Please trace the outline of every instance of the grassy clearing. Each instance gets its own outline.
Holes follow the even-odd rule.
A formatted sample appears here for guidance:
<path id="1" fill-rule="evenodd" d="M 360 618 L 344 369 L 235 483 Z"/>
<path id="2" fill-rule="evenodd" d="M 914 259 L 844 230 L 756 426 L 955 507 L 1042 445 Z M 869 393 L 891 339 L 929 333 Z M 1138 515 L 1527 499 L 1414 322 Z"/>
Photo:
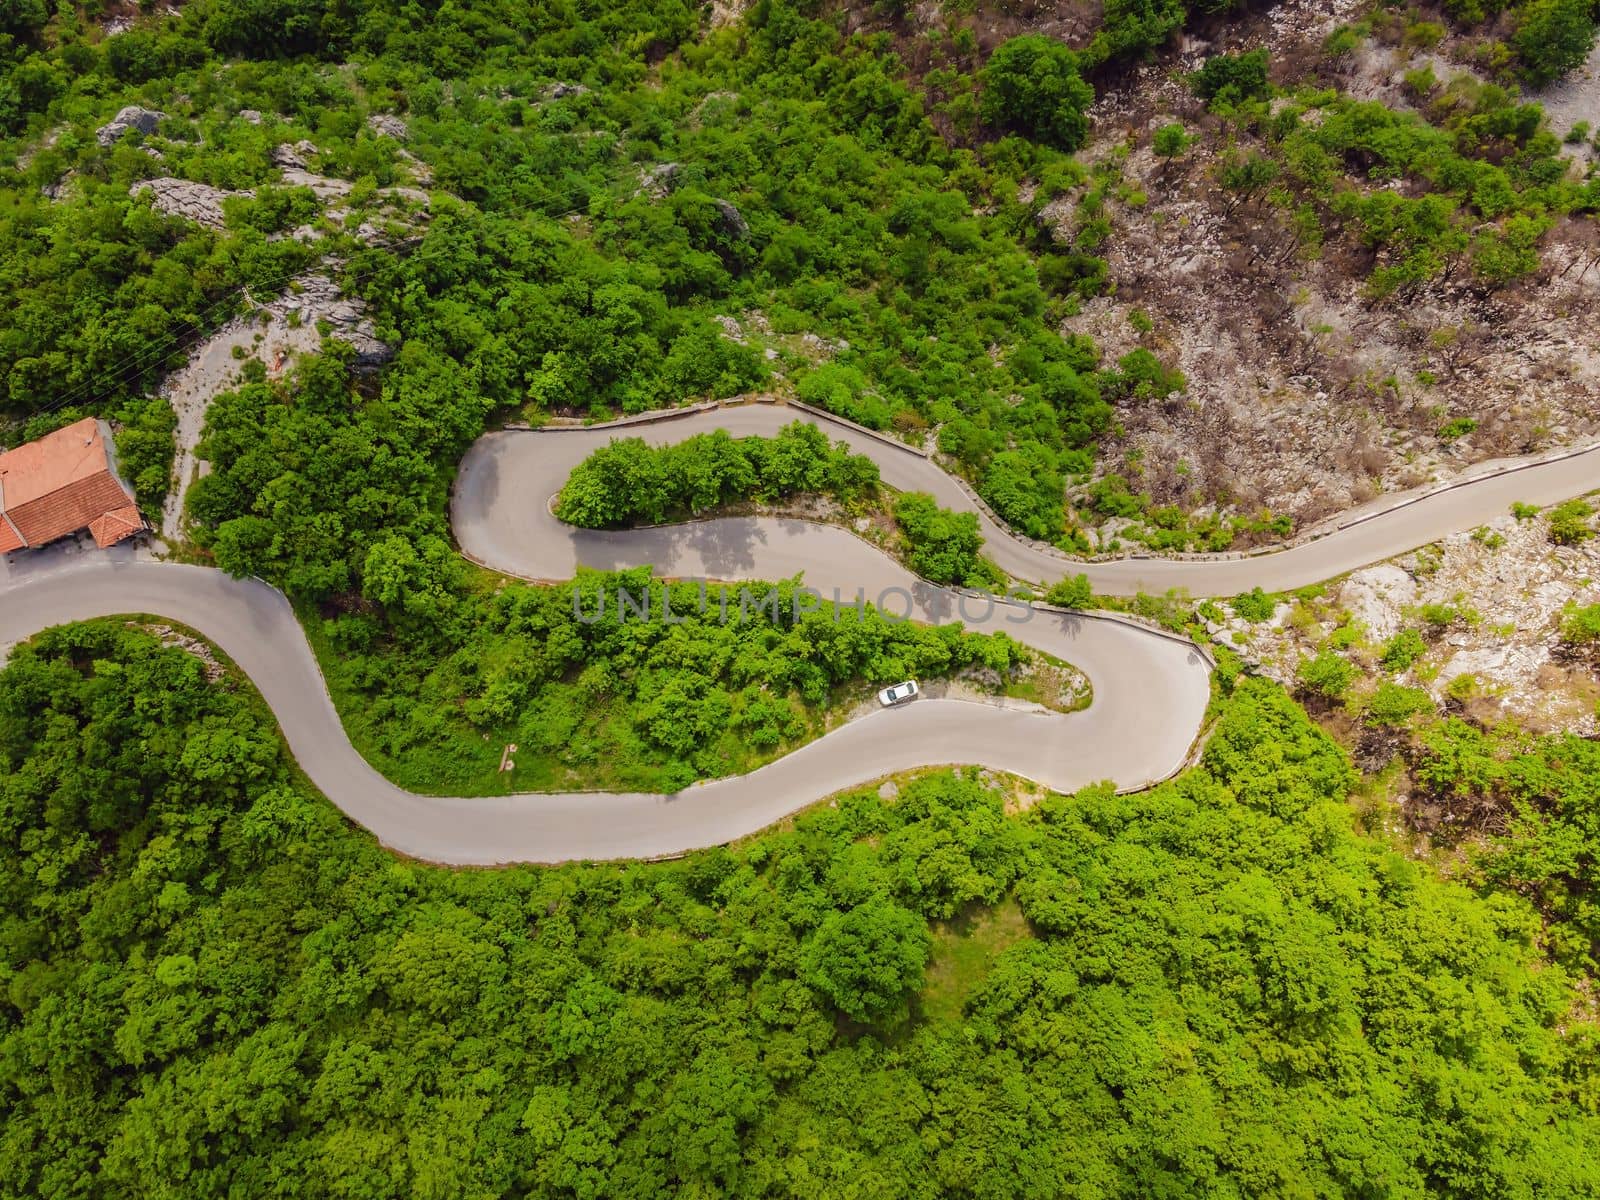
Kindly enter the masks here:
<path id="1" fill-rule="evenodd" d="M 1009 897 L 992 906 L 970 905 L 951 920 L 933 922 L 933 942 L 920 999 L 921 1014 L 934 1022 L 954 1022 L 961 1019 L 966 999 L 978 990 L 1001 953 L 1030 934 L 1028 923 L 1016 901 Z"/>

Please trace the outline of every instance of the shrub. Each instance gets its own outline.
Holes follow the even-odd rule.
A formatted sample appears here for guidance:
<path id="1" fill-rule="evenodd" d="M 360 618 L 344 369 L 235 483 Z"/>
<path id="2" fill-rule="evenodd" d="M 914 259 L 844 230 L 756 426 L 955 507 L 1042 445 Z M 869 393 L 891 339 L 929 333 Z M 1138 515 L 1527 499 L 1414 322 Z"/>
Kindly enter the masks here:
<path id="1" fill-rule="evenodd" d="M 1191 140 L 1182 123 L 1170 123 L 1157 129 L 1153 137 L 1153 150 L 1156 155 L 1163 158 L 1175 158 L 1182 155 L 1189 145 Z"/>
<path id="2" fill-rule="evenodd" d="M 1391 726 L 1402 725 L 1412 717 L 1432 710 L 1433 703 L 1428 693 L 1422 688 L 1404 686 L 1385 680 L 1368 700 L 1365 707 L 1364 719 L 1368 725 Z"/>
<path id="3" fill-rule="evenodd" d="M 1269 90 L 1268 75 L 1269 54 L 1264 48 L 1241 54 L 1224 54 L 1213 56 L 1192 76 L 1192 83 L 1197 94 L 1209 102 L 1237 103 L 1243 99 L 1265 96 Z"/>
<path id="4" fill-rule="evenodd" d="M 1086 299 L 1105 292 L 1109 276 L 1109 267 L 1105 260 L 1090 254 L 1074 252 L 1056 252 L 1040 257 L 1037 268 L 1040 284 L 1056 296 L 1076 295 Z"/>
<path id="5" fill-rule="evenodd" d="M 1250 591 L 1234 597 L 1231 603 L 1234 612 L 1243 619 L 1253 623 L 1258 623 L 1270 619 L 1276 607 L 1276 601 L 1274 597 L 1266 593 L 1258 586 Z"/>
<path id="6" fill-rule="evenodd" d="M 1094 607 L 1094 596 L 1091 584 L 1086 574 L 1080 573 L 1074 576 L 1065 577 L 1050 588 L 1046 595 L 1046 600 L 1051 604 L 1066 608 L 1085 609 Z"/>
<path id="7" fill-rule="evenodd" d="M 1461 614 L 1455 606 L 1444 603 L 1431 603 L 1421 606 L 1418 612 L 1425 623 L 1436 629 L 1444 629 L 1455 623 Z"/>
<path id="8" fill-rule="evenodd" d="M 1160 399 L 1184 389 L 1187 385 L 1186 377 L 1179 369 L 1166 367 L 1149 351 L 1140 347 L 1118 359 L 1118 370 L 1106 376 L 1104 390 L 1107 395 L 1121 399 Z"/>
<path id="9" fill-rule="evenodd" d="M 1600 644 L 1600 603 L 1578 608 L 1571 608 L 1565 613 L 1561 628 L 1561 636 L 1564 643 L 1573 646 L 1592 646 Z"/>
<path id="10" fill-rule="evenodd" d="M 906 540 L 911 568 L 931 582 L 979 587 L 997 582 L 994 569 L 979 556 L 983 541 L 975 514 L 954 512 L 939 507 L 927 493 L 913 492 L 901 495 L 894 505 L 894 515 Z"/>
<path id="11" fill-rule="evenodd" d="M 1549 517 L 1549 536 L 1552 541 L 1560 545 L 1576 545 L 1594 536 L 1595 531 L 1589 521 L 1595 510 L 1583 500 L 1574 499 L 1557 506 L 1551 510 Z"/>
<path id="12" fill-rule="evenodd" d="M 1088 503 L 1095 511 L 1107 517 L 1135 518 L 1140 516 L 1149 498 L 1131 493 L 1126 479 L 1122 475 L 1110 474 L 1096 480 L 1088 488 Z"/>
<path id="13" fill-rule="evenodd" d="M 1531 0 L 1521 7 L 1517 28 L 1510 41 L 1523 65 L 1525 77 L 1536 86 L 1548 83 L 1583 63 L 1594 43 L 1596 30 L 1591 0 Z"/>
<path id="14" fill-rule="evenodd" d="M 755 436 L 734 439 L 724 431 L 696 435 L 674 445 L 653 447 L 637 437 L 616 439 L 595 451 L 575 467 L 557 497 L 555 512 L 561 519 L 588 529 L 659 523 L 679 514 L 696 513 L 742 499 L 774 500 L 802 493 L 831 495 L 847 502 L 875 492 L 879 479 L 878 467 L 867 456 L 851 453 L 843 441 L 832 445 L 823 431 L 809 422 L 793 421 L 771 438 Z"/>
<path id="15" fill-rule="evenodd" d="M 1425 66 L 1419 69 L 1407 70 L 1403 76 L 1403 85 L 1408 94 L 1415 99 L 1424 99 L 1432 94 L 1438 87 L 1438 79 L 1431 67 Z"/>
<path id="16" fill-rule="evenodd" d="M 1407 670 L 1426 653 L 1427 645 L 1421 634 L 1416 629 L 1404 629 L 1395 634 L 1385 645 L 1380 654 L 1380 661 L 1385 668 L 1393 672 L 1401 672 Z"/>
<path id="17" fill-rule="evenodd" d="M 1497 550 L 1505 544 L 1504 535 L 1486 525 L 1475 528 L 1471 535 L 1473 541 L 1489 550 Z"/>
<path id="18" fill-rule="evenodd" d="M 1336 700 L 1345 694 L 1356 677 L 1357 669 L 1353 664 L 1331 651 L 1324 651 L 1312 658 L 1303 660 L 1297 672 L 1298 681 L 1304 690 L 1331 700 Z"/>

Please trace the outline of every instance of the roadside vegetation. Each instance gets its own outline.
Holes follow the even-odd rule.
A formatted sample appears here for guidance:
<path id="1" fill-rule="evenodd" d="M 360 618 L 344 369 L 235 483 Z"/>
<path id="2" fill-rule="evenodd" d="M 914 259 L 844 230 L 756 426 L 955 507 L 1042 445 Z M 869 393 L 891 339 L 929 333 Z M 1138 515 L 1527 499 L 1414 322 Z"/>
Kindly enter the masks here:
<path id="1" fill-rule="evenodd" d="M 553 511 L 560 519 L 581 527 L 598 529 L 660 524 L 697 516 L 738 501 L 774 502 L 804 494 L 825 496 L 847 504 L 877 495 L 879 470 L 868 456 L 851 453 L 845 443 L 831 444 L 823 429 L 796 419 L 772 437 L 750 436 L 734 439 L 722 430 L 696 435 L 673 445 L 652 447 L 639 437 L 616 438 L 577 465 L 559 491 Z"/>
<path id="2" fill-rule="evenodd" d="M 1374 9 L 1329 36 L 1310 84 L 1261 51 L 1211 55 L 1184 84 L 1187 110 L 1083 163 L 1089 104 L 1181 30 L 1250 17 L 1245 4 L 1106 0 L 1070 47 L 977 0 L 912 38 L 905 8 L 762 0 L 725 28 L 681 0 L 407 6 L 372 0 L 325 6 L 208 0 L 157 8 L 112 37 L 74 7 L 17 0 L 0 13 L 0 416 L 6 445 L 86 414 L 109 416 L 147 515 L 166 493 L 173 411 L 150 393 L 193 340 L 319 269 L 360 301 L 394 358 L 368 374 L 337 341 L 275 378 L 258 362 L 211 406 L 186 553 L 283 587 L 306 625 L 352 741 L 393 780 L 433 793 L 604 786 L 666 790 L 753 767 L 817 735 L 874 686 L 917 675 L 1071 708 L 1081 676 L 1002 637 L 792 610 L 793 582 L 752 586 L 778 603 L 734 624 L 699 616 L 700 594 L 635 572 L 542 588 L 486 577 L 455 554 L 444 506 L 459 458 L 492 421 L 617 414 L 765 391 L 792 396 L 930 450 L 1016 531 L 1072 551 L 1220 549 L 1291 533 L 1294 519 L 1227 493 L 1157 485 L 1155 456 L 1105 451 L 1139 415 L 1193 419 L 1192 387 L 1148 312 L 1133 310 L 1134 349 L 1075 327 L 1117 296 L 1116 238 L 1176 175 L 1254 271 L 1337 258 L 1336 281 L 1379 332 L 1458 292 L 1485 307 L 1537 291 L 1556 233 L 1591 243 L 1600 194 L 1583 132 L 1563 145 L 1514 86 L 1558 78 L 1594 44 L 1594 4 L 1563 0 Z M 0 690 L 0 1190 L 17 1196 L 934 1195 L 1582 1197 L 1600 1192 L 1596 743 L 1479 719 L 1473 675 L 1431 697 L 1435 649 L 1475 615 L 1456 601 L 1423 605 L 1376 645 L 1349 622 L 1325 632 L 1276 687 L 1218 644 L 1213 726 L 1200 767 L 1145 793 L 1037 797 L 978 772 L 930 772 L 834 799 L 776 830 L 674 863 L 451 871 L 394 859 L 307 788 L 248 682 L 118 621 L 58 628 L 9 653 Z M 793 428 L 761 446 L 718 436 L 667 453 L 618 442 L 562 490 L 567 519 L 604 529 L 810 493 L 883 506 L 912 569 L 941 583 L 994 586 L 974 520 L 914 493 L 890 498 L 858 458 Z M 1305 614 L 1309 595 L 1108 600 L 1071 575 L 1047 599 L 1134 613 L 1180 631 L 1232 613 L 1234 638 Z M 1469 38 L 1479 80 L 1408 73 L 1404 105 L 1354 95 L 1339 72 L 1374 43 L 1423 47 Z M 216 228 L 164 214 L 131 187 L 162 176 L 234 191 Z M 351 193 L 342 216 L 288 179 L 273 152 L 304 140 Z M 1600 613 L 1575 601 L 1558 621 L 1563 661 L 1594 664 Z M 1460 446 L 1485 433 L 1477 416 L 1420 404 L 1432 445 Z M 1591 544 L 1595 507 L 1576 500 L 1546 514 L 1551 546 Z M 377 190 L 409 181 L 430 193 L 403 231 L 378 217 Z M 1465 320 L 1417 334 L 1471 387 Z M 596 600 L 620 585 L 687 622 L 625 621 Z M 161 111 L 153 129 L 102 141 L 95 132 L 127 103 Z M 1309 311 L 1307 379 L 1333 360 Z M 1400 381 L 1343 380 L 1366 397 L 1401 396 Z M 1122 167 L 1149 140 L 1149 193 Z"/>
<path id="3" fill-rule="evenodd" d="M 554 515 L 583 528 L 617 528 L 717 515 L 717 510 L 740 504 L 772 505 L 804 498 L 821 498 L 834 502 L 853 529 L 865 527 L 872 535 L 894 530 L 881 544 L 919 575 L 935 583 L 999 589 L 1006 582 L 1002 573 L 980 554 L 983 542 L 975 515 L 943 509 L 926 493 L 885 494 L 876 464 L 867 456 L 850 452 L 844 441 L 832 445 L 819 427 L 797 419 L 771 438 L 752 436 L 734 439 L 721 431 L 694 436 L 672 446 L 652 447 L 639 437 L 613 439 L 576 466 L 556 497 Z"/>
<path id="4" fill-rule="evenodd" d="M 445 560 L 459 577 L 448 591 L 418 598 L 400 573 L 368 570 L 369 583 L 383 579 L 361 607 L 307 622 L 337 707 L 354 743 L 385 775 L 407 788 L 439 794 L 495 794 L 521 790 L 612 789 L 674 792 L 698 779 L 744 773 L 825 732 L 880 687 L 908 678 L 992 680 L 992 690 L 1050 688 L 1053 694 L 1087 695 L 1081 673 L 1043 658 L 1002 634 L 971 634 L 955 623 L 936 627 L 888 619 L 869 602 L 859 609 L 806 595 L 797 582 L 742 585 L 663 584 L 643 569 L 616 574 L 584 572 L 573 583 L 541 588 L 462 568 L 452 556 Z M 499 773 L 501 751 L 516 743 L 515 770 Z"/>
<path id="5" fill-rule="evenodd" d="M 814 1194 L 817 1178 L 844 1174 L 888 1194 L 1193 1194 L 1258 1185 L 1280 1193 L 1575 1196 L 1595 1188 L 1595 1030 L 1579 1009 L 1570 968 L 1540 959 L 1538 915 L 1513 886 L 1449 883 L 1349 824 L 1350 762 L 1277 688 L 1251 681 L 1226 700 L 1200 769 L 1141 796 L 1095 788 L 1012 815 L 974 772 L 906 780 L 893 800 L 856 792 L 746 843 L 668 863 L 461 872 L 396 861 L 298 780 L 264 708 L 243 680 L 207 686 L 199 659 L 111 621 L 44 633 L 0 672 L 0 972 L 0 1162 L 13 1192 L 70 1199 L 110 1187 L 144 1195 L 250 1192 L 358 1196 L 501 1195 Z"/>

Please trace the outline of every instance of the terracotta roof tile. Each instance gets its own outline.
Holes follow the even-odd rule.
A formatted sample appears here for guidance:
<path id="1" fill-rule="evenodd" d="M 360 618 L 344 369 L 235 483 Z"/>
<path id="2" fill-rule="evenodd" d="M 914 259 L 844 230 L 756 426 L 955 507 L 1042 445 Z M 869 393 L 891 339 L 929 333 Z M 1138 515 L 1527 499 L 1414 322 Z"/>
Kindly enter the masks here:
<path id="1" fill-rule="evenodd" d="M 0 455 L 0 553 L 48 543 L 111 517 L 117 518 L 94 533 L 103 546 L 117 541 L 142 528 L 142 521 L 105 542 L 101 533 L 109 534 L 127 523 L 126 513 L 132 510 L 132 493 L 113 474 L 102 424 L 91 417 Z"/>
<path id="2" fill-rule="evenodd" d="M 145 527 L 145 523 L 136 506 L 127 506 L 96 518 L 89 523 L 89 529 L 99 547 L 104 548 L 117 543 L 137 533 Z"/>

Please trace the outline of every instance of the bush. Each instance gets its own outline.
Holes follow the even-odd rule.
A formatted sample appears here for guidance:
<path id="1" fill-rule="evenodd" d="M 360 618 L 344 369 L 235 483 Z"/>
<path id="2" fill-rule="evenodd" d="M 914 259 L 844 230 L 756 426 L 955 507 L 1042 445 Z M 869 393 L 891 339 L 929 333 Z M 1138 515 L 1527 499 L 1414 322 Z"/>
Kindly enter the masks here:
<path id="1" fill-rule="evenodd" d="M 1564 616 L 1561 628 L 1562 641 L 1569 645 L 1588 647 L 1600 644 L 1600 604 L 1593 604 L 1585 607 L 1569 609 Z"/>
<path id="2" fill-rule="evenodd" d="M 894 515 L 904 536 L 912 569 L 934 583 L 982 587 L 998 582 L 996 571 L 980 557 L 983 542 L 975 514 L 959 513 L 940 508 L 927 493 L 914 492 L 901 495 L 894 505 Z"/>
<path id="3" fill-rule="evenodd" d="M 1183 390 L 1187 385 L 1186 376 L 1176 368 L 1167 368 L 1149 351 L 1141 346 L 1118 359 L 1118 371 L 1106 375 L 1104 391 L 1113 398 L 1146 400 L 1159 399 Z"/>
<path id="4" fill-rule="evenodd" d="M 1365 707 L 1364 719 L 1368 725 L 1391 726 L 1403 725 L 1414 716 L 1433 710 L 1433 701 L 1424 689 L 1399 685 L 1391 681 L 1384 681 L 1368 700 Z"/>
<path id="5" fill-rule="evenodd" d="M 176 413 L 169 402 L 159 394 L 127 401 L 116 413 L 115 445 L 120 473 L 133 488 L 141 512 L 151 522 L 159 524 L 170 485 L 174 454 L 173 434 L 177 423 Z"/>
<path id="6" fill-rule="evenodd" d="M 1420 633 L 1414 629 L 1404 629 L 1395 634 L 1384 646 L 1380 655 L 1380 661 L 1386 669 L 1398 673 L 1408 669 L 1427 652 L 1427 644 Z"/>
<path id="7" fill-rule="evenodd" d="M 851 453 L 845 443 L 830 444 L 825 433 L 810 422 L 796 420 L 770 438 L 756 436 L 734 439 L 723 430 L 697 435 L 673 445 L 652 447 L 638 437 L 615 439 L 576 465 L 557 497 L 555 512 L 561 519 L 584 528 L 615 528 L 663 522 L 674 516 L 698 513 L 739 500 L 771 501 L 805 493 L 831 495 L 847 503 L 873 493 L 879 482 L 879 469 L 868 456 Z"/>
<path id="8" fill-rule="evenodd" d="M 1099 63 L 1114 58 L 1136 55 L 1162 45 L 1181 27 L 1189 11 L 1184 0 L 1106 0 L 1102 8 L 1101 26 L 1084 55 L 1090 62 Z M 1214 10 L 1227 8 L 1233 0 L 1207 0 L 1207 6 Z"/>
<path id="9" fill-rule="evenodd" d="M 1536 86 L 1553 81 L 1584 62 L 1594 43 L 1596 30 L 1591 0 L 1530 0 L 1520 8 L 1517 28 L 1511 39 L 1528 80 Z"/>
<path id="10" fill-rule="evenodd" d="M 1331 651 L 1323 651 L 1313 658 L 1302 661 L 1297 673 L 1298 682 L 1306 691 L 1335 701 L 1346 693 L 1356 677 L 1357 669 L 1353 664 Z"/>
<path id="11" fill-rule="evenodd" d="M 1189 145 L 1191 140 L 1182 123 L 1171 123 L 1158 128 L 1154 133 L 1152 142 L 1154 154 L 1163 158 L 1175 158 L 1182 155 Z"/>
<path id="12" fill-rule="evenodd" d="M 1270 619 L 1276 607 L 1276 598 L 1264 592 L 1259 586 L 1248 592 L 1235 596 L 1231 602 L 1232 609 L 1241 618 L 1252 623 L 1258 623 Z"/>
<path id="13" fill-rule="evenodd" d="M 1094 596 L 1091 584 L 1086 574 L 1080 573 L 1074 576 L 1065 577 L 1050 588 L 1046 595 L 1047 602 L 1061 607 L 1077 609 L 1086 609 L 1094 607 Z"/>
<path id="14" fill-rule="evenodd" d="M 1425 623 L 1436 630 L 1445 629 L 1454 624 L 1461 614 L 1454 605 L 1443 603 L 1431 603 L 1421 606 L 1418 613 Z"/>
<path id="15" fill-rule="evenodd" d="M 1192 77 L 1192 83 L 1197 95 L 1209 102 L 1237 103 L 1245 99 L 1265 96 L 1269 90 L 1268 74 L 1269 54 L 1264 48 L 1240 54 L 1220 54 L 1208 59 Z"/>
<path id="16" fill-rule="evenodd" d="M 1143 513 L 1149 497 L 1132 493 L 1125 478 L 1117 474 L 1110 474 L 1094 481 L 1088 488 L 1088 504 L 1097 512 L 1107 517 L 1137 518 Z"/>
<path id="17" fill-rule="evenodd" d="M 1080 77 L 1076 54 L 1063 43 L 1042 35 L 1025 35 L 1011 39 L 998 47 L 980 73 L 983 90 L 980 112 L 985 122 L 1017 130 L 1068 153 L 1082 147 L 1088 131 L 1085 111 L 1094 99 L 1093 88 Z"/>
<path id="18" fill-rule="evenodd" d="M 1583 500 L 1574 499 L 1557 506 L 1549 513 L 1549 536 L 1552 541 L 1560 545 L 1576 545 L 1594 536 L 1595 531 L 1590 522 L 1595 510 Z"/>

